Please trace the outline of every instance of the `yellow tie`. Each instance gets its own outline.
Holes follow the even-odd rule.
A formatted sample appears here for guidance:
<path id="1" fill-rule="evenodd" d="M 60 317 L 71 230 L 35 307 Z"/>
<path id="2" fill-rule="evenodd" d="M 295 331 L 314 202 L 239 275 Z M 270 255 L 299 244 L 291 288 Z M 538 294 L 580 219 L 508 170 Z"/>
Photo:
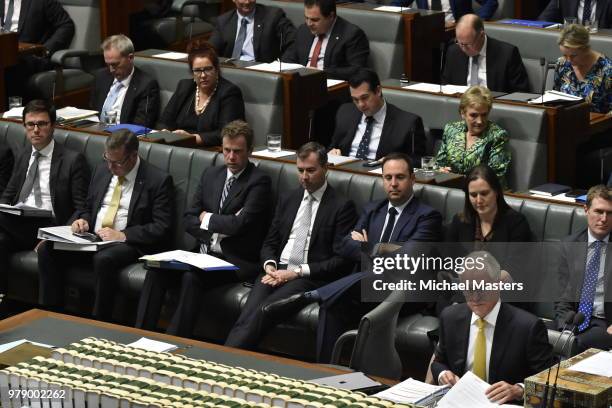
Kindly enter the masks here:
<path id="1" fill-rule="evenodd" d="M 125 180 L 125 176 L 119 176 L 117 184 L 114 188 L 110 204 L 103 219 L 102 224 L 102 228 L 113 228 L 114 222 L 120 203 L 121 196 L 122 190 L 122 186 Z"/>
<path id="2" fill-rule="evenodd" d="M 480 317 L 477 321 L 478 330 L 475 343 L 474 352 L 473 373 L 479 377 L 486 382 L 486 341 L 485 334 L 484 330 L 486 322 Z"/>

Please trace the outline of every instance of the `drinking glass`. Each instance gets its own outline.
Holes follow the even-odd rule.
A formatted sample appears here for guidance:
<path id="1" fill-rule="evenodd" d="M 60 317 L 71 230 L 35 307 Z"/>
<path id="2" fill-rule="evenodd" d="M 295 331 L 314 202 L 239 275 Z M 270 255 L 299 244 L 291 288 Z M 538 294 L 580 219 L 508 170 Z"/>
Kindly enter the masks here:
<path id="1" fill-rule="evenodd" d="M 423 176 L 426 177 L 433 177 L 435 174 L 434 170 L 435 166 L 435 158 L 432 156 L 423 156 L 421 159 L 421 167 L 423 172 Z"/>
<path id="2" fill-rule="evenodd" d="M 281 142 L 282 136 L 279 134 L 268 134 L 267 137 L 267 147 L 268 151 L 273 152 L 280 152 L 281 150 Z"/>

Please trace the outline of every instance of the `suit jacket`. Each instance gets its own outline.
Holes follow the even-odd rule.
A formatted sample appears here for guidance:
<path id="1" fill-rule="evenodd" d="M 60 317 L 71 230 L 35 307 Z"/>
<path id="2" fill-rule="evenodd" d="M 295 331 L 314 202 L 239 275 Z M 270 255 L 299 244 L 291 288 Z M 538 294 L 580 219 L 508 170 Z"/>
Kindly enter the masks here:
<path id="1" fill-rule="evenodd" d="M 502 380 L 511 384 L 522 383 L 526 377 L 537 373 L 549 367 L 552 361 L 552 348 L 548 341 L 547 330 L 542 321 L 534 315 L 502 302 L 500 308 L 494 331 L 492 346 L 489 364 L 488 381 L 491 385 Z M 442 371 L 449 370 L 460 377 L 466 372 L 466 366 L 470 324 L 472 312 L 465 302 L 448 307 L 441 313 L 439 331 L 440 336 L 431 368 L 435 382 Z"/>
<path id="2" fill-rule="evenodd" d="M 229 81 L 219 77 L 218 86 L 203 114 L 197 116 L 194 111 L 196 85 L 192 79 L 184 79 L 179 82 L 176 90 L 167 105 L 162 115 L 160 127 L 171 130 L 180 129 L 200 134 L 205 146 L 221 146 L 221 129 L 228 123 L 234 120 L 245 118 L 244 103 L 240 89 Z M 197 128 L 185 128 L 185 121 L 197 121 Z"/>
<path id="3" fill-rule="evenodd" d="M 389 242 L 398 243 L 404 243 L 410 241 L 435 242 L 440 239 L 442 216 L 438 211 L 421 202 L 417 197 L 413 197 L 410 203 L 405 207 L 396 223 Z M 359 219 L 353 230 L 360 232 L 365 229 L 371 242 L 378 243 L 383 231 L 389 201 L 386 199 L 374 202 L 365 206 Z M 341 256 L 358 263 L 361 259 L 361 242 L 353 240 L 349 232 L 342 240 Z"/>
<path id="4" fill-rule="evenodd" d="M 165 248 L 171 229 L 173 218 L 174 198 L 173 200 L 174 188 L 171 176 L 140 159 L 140 166 L 137 173 L 128 211 L 127 227 L 122 231 L 126 236 L 126 243 L 135 247 L 143 254 L 159 252 Z M 87 221 L 91 229 L 95 224 L 97 215 L 101 207 L 110 182 L 113 176 L 105 163 L 100 163 L 94 171 L 88 192 L 86 204 L 83 209 L 76 211 L 73 215 L 71 221 L 81 218 Z"/>
<path id="5" fill-rule="evenodd" d="M 9 181 L 13 171 L 14 159 L 12 151 L 7 145 L 0 145 L 0 198 Z"/>
<path id="6" fill-rule="evenodd" d="M 85 205 L 90 172 L 85 158 L 82 154 L 66 148 L 62 145 L 56 142 L 55 143 L 51 159 L 50 178 L 50 192 L 52 204 L 55 215 L 55 222 L 59 225 L 65 225 L 73 213 L 82 209 Z M 10 180 L 0 199 L 1 203 L 14 205 L 18 202 L 20 193 L 26 178 L 32 151 L 30 146 L 27 146 L 18 157 Z"/>
<path id="7" fill-rule="evenodd" d="M 518 48 L 508 43 L 487 36 L 486 62 L 487 78 L 487 87 L 494 91 L 511 93 L 520 91 L 525 92 L 529 92 L 529 84 L 527 74 L 520 55 Z M 467 85 L 467 81 L 469 57 L 461 50 L 457 44 L 452 44 L 448 49 L 447 55 L 443 72 L 442 79 L 443 83 L 455 85 Z"/>
<path id="8" fill-rule="evenodd" d="M 472 5 L 472 0 L 450 0 L 450 4 L 453 15 L 456 21 L 464 15 L 474 13 Z M 477 0 L 481 6 L 476 13 L 477 15 L 486 20 L 491 19 L 498 7 L 498 0 Z M 394 0 L 391 5 L 409 7 L 413 4 L 415 0 Z M 429 9 L 429 4 L 428 0 L 416 0 L 416 5 L 418 9 Z"/>
<path id="9" fill-rule="evenodd" d="M 579 0 L 551 0 L 538 18 L 538 20 L 562 23 L 565 17 L 576 17 L 578 13 Z M 597 0 L 596 16 L 599 28 L 612 28 L 612 0 Z M 582 16 L 578 16 L 578 22 L 582 23 Z"/>
<path id="10" fill-rule="evenodd" d="M 262 62 L 271 62 L 279 58 L 286 50 L 292 46 L 295 40 L 295 28 L 282 9 L 275 7 L 257 4 L 255 8 L 253 38 L 253 46 L 255 54 L 255 60 Z M 210 39 L 210 43 L 214 46 L 220 56 L 231 58 L 234 46 L 237 30 L 238 15 L 236 10 L 231 10 L 218 17 L 217 22 L 217 26 Z"/>
<path id="11" fill-rule="evenodd" d="M 582 289 L 586 267 L 588 234 L 587 228 L 577 233 L 563 239 L 560 245 L 560 252 L 559 265 L 555 268 L 558 272 L 559 286 L 562 291 L 559 302 L 555 302 L 555 315 L 559 329 L 568 311 L 578 311 L 579 301 Z M 612 244 L 608 242 L 604 270 L 604 300 L 605 298 L 604 309 L 605 319 L 608 326 L 612 324 Z M 580 243 L 585 245 L 576 245 Z"/>
<path id="12" fill-rule="evenodd" d="M 387 102 L 387 110 L 380 140 L 376 154 L 376 161 L 392 152 L 401 152 L 409 154 L 416 159 L 425 154 L 425 138 L 422 120 L 419 116 L 402 110 Z M 344 156 L 348 156 L 350 152 L 352 143 L 359 124 L 363 115 L 352 102 L 341 106 L 336 115 L 336 125 L 330 146 L 330 148 L 339 148 Z"/>
<path id="13" fill-rule="evenodd" d="M 27 42 L 43 44 L 50 54 L 62 49 L 68 48 L 74 35 L 75 29 L 73 21 L 63 8 L 60 2 L 56 0 L 22 0 L 18 26 L 18 38 L 20 42 Z M 0 1 L 0 18 L 3 19 L 6 11 L 4 8 L 4 1 Z"/>
<path id="14" fill-rule="evenodd" d="M 309 244 L 308 263 L 310 270 L 310 279 L 317 280 L 332 281 L 350 272 L 351 263 L 340 254 L 342 238 L 349 232 L 356 220 L 355 204 L 336 191 L 328 184 L 319 206 L 314 223 Z M 281 195 L 278 201 L 275 214 L 261 251 L 261 257 L 262 263 L 268 260 L 274 260 L 279 264 L 281 254 L 287 242 L 305 190 L 301 187 Z"/>
<path id="15" fill-rule="evenodd" d="M 271 181 L 269 176 L 256 167 L 253 163 L 249 163 L 238 179 L 234 181 L 222 208 L 218 208 L 226 180 L 227 168 L 223 166 L 208 167 L 202 174 L 198 188 L 193 198 L 191 207 L 186 210 L 184 218 L 186 231 L 197 239 L 201 243 L 209 243 L 213 233 L 218 233 L 226 235 L 221 242 L 221 247 L 224 257 L 230 262 L 238 266 L 245 261 L 258 264 L 260 251 L 269 223 L 272 209 L 271 194 Z M 209 221 L 208 230 L 200 229 L 201 222 L 199 218 L 202 211 L 213 213 Z"/>
<path id="16" fill-rule="evenodd" d="M 493 233 L 490 242 L 529 242 L 534 240 L 527 220 L 524 215 L 512 209 L 508 209 L 499 213 L 494 221 L 492 229 Z M 475 222 L 463 222 L 459 214 L 455 214 L 446 234 L 445 241 L 450 242 L 474 242 L 475 226 Z"/>
<path id="17" fill-rule="evenodd" d="M 358 69 L 366 66 L 369 54 L 369 42 L 364 32 L 357 26 L 347 21 L 340 17 L 337 17 L 326 48 L 324 56 L 324 69 L 327 73 L 328 77 L 333 78 L 348 80 Z M 283 57 L 283 61 L 308 65 L 308 59 L 314 36 L 304 23 L 297 30 L 295 45 L 287 51 Z"/>
<path id="18" fill-rule="evenodd" d="M 134 66 L 134 72 L 125 96 L 120 115 L 120 123 L 137 124 L 152 128 L 156 123 L 159 112 L 160 97 L 159 96 L 159 86 L 156 80 L 138 68 Z M 90 108 L 101 112 L 106 99 L 114 80 L 114 76 L 109 73 L 108 69 L 104 68 L 95 73 L 94 83 L 90 99 Z"/>

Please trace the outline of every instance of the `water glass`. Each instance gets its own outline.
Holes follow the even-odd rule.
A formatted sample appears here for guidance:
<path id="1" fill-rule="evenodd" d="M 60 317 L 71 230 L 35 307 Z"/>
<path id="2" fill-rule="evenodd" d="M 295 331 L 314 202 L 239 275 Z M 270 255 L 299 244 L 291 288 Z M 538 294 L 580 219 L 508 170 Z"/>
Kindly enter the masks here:
<path id="1" fill-rule="evenodd" d="M 435 174 L 434 170 L 435 168 L 435 158 L 432 156 L 423 156 L 421 159 L 421 167 L 423 171 L 423 176 L 426 177 L 433 177 Z"/>
<path id="2" fill-rule="evenodd" d="M 273 152 L 280 152 L 281 150 L 281 143 L 282 135 L 278 134 L 268 134 L 267 137 L 267 147 L 268 151 Z"/>
<path id="3" fill-rule="evenodd" d="M 577 17 L 565 17 L 564 20 L 564 28 L 566 28 L 571 25 L 573 24 L 577 24 L 578 20 Z"/>
<path id="4" fill-rule="evenodd" d="M 584 22 L 584 25 L 587 30 L 591 33 L 597 33 L 598 31 L 598 22 L 596 18 L 592 18 L 591 20 L 588 20 Z"/>
<path id="5" fill-rule="evenodd" d="M 22 105 L 22 98 L 19 96 L 9 96 L 8 101 L 8 105 L 9 109 L 21 107 Z"/>
<path id="6" fill-rule="evenodd" d="M 103 115 L 102 120 L 104 125 L 108 126 L 112 126 L 117 124 L 118 122 L 118 112 L 115 110 L 111 110 L 103 112 Z"/>

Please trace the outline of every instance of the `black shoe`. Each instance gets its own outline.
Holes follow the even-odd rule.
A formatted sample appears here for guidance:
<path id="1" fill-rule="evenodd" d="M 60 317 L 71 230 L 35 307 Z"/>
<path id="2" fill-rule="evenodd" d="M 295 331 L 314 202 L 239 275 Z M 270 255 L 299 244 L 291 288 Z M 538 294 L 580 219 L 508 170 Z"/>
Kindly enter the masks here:
<path id="1" fill-rule="evenodd" d="M 280 299 L 263 306 L 262 309 L 265 317 L 273 321 L 281 321 L 295 314 L 308 305 L 315 302 L 315 299 L 308 297 L 303 293 L 299 293 L 286 298 Z"/>

